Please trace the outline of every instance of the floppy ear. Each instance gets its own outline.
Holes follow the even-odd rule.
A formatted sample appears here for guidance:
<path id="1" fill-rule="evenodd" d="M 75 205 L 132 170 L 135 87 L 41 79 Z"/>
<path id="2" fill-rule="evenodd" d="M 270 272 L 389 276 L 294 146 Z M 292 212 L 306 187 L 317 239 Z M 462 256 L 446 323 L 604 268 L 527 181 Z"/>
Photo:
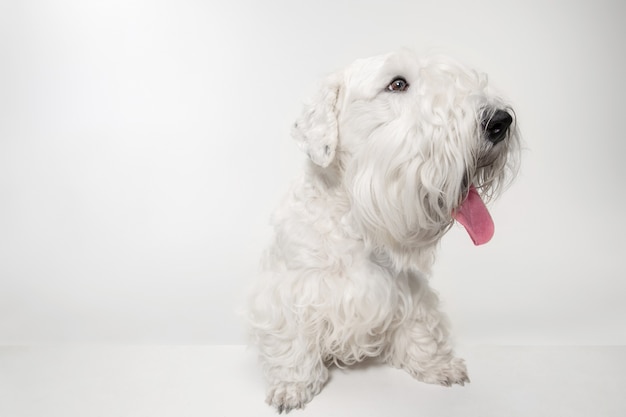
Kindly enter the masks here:
<path id="1" fill-rule="evenodd" d="M 340 77 L 334 73 L 323 81 L 319 90 L 310 102 L 304 106 L 301 116 L 297 120 L 292 129 L 292 136 L 297 142 L 299 146 L 309 157 L 314 163 L 322 167 L 327 167 L 334 160 L 338 139 L 337 112 L 337 103 L 340 87 Z"/>

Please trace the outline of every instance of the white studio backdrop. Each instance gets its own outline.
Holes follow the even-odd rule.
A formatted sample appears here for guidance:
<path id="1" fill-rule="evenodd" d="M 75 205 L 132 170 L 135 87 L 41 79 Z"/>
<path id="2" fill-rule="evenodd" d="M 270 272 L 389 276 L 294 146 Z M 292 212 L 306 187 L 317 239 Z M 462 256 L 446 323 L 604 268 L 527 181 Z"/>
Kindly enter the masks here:
<path id="1" fill-rule="evenodd" d="M 409 46 L 420 53 L 446 53 L 489 74 L 491 82 L 505 93 L 516 109 L 526 146 L 520 178 L 491 210 L 497 226 L 495 239 L 485 247 L 474 248 L 461 228 L 456 226 L 444 240 L 432 283 L 440 294 L 458 340 L 467 343 L 548 344 L 626 344 L 625 194 L 623 162 L 626 148 L 623 130 L 626 62 L 625 3 L 610 0 L 566 1 L 294 1 L 14 1 L 0 1 L 0 344 L 93 343 L 245 344 L 242 322 L 235 312 L 242 302 L 244 288 L 256 273 L 259 256 L 271 234 L 267 219 L 305 159 L 289 138 L 289 126 L 318 79 L 358 58 Z"/>

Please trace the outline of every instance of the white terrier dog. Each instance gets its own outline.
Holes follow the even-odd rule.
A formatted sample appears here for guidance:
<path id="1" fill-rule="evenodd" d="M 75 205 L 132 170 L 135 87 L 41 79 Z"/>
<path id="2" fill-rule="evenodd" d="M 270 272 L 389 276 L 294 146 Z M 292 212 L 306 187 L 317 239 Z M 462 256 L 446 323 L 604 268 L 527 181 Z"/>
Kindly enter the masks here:
<path id="1" fill-rule="evenodd" d="M 267 402 L 281 412 L 303 407 L 326 384 L 329 364 L 350 365 L 369 357 L 378 357 L 393 366 L 404 369 L 420 381 L 448 386 L 469 382 L 464 361 L 454 356 L 444 315 L 438 309 L 438 298 L 426 282 L 439 240 L 456 220 L 465 226 L 475 244 L 486 243 L 493 233 L 493 224 L 481 197 L 493 198 L 516 173 L 520 140 L 512 110 L 488 90 L 486 77 L 445 58 L 420 59 L 405 51 L 356 61 L 342 71 L 330 75 L 292 128 L 294 137 L 310 159 L 305 176 L 297 182 L 274 216 L 275 238 L 264 258 L 262 275 L 251 295 L 248 314 L 268 385 Z"/>

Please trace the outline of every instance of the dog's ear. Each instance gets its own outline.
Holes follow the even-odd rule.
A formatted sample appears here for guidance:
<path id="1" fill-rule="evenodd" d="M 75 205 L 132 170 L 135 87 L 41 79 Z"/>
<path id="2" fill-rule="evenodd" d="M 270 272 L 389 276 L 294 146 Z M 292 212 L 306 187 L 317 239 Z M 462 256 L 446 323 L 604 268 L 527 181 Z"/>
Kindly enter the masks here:
<path id="1" fill-rule="evenodd" d="M 327 167 L 334 160 L 338 139 L 337 112 L 337 103 L 341 84 L 339 74 L 332 74 L 323 81 L 318 91 L 310 102 L 304 106 L 302 113 L 293 126 L 292 131 L 292 136 L 297 142 L 299 146 L 309 157 L 314 163 L 322 167 Z"/>

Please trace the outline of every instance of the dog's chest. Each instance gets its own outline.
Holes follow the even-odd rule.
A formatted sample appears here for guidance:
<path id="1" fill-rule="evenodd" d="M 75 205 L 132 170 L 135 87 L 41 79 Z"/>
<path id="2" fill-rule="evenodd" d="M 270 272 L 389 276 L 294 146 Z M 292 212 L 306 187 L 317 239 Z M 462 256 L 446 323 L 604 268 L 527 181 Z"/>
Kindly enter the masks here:
<path id="1" fill-rule="evenodd" d="M 351 267 L 346 269 L 342 275 L 335 278 L 330 277 L 321 280 L 323 298 L 316 313 L 323 324 L 320 336 L 325 353 L 337 361 L 348 364 L 359 361 L 366 357 L 378 356 L 386 344 L 389 336 L 404 318 L 410 305 L 409 289 L 404 276 L 397 276 L 366 259 L 358 260 L 354 259 Z"/>

